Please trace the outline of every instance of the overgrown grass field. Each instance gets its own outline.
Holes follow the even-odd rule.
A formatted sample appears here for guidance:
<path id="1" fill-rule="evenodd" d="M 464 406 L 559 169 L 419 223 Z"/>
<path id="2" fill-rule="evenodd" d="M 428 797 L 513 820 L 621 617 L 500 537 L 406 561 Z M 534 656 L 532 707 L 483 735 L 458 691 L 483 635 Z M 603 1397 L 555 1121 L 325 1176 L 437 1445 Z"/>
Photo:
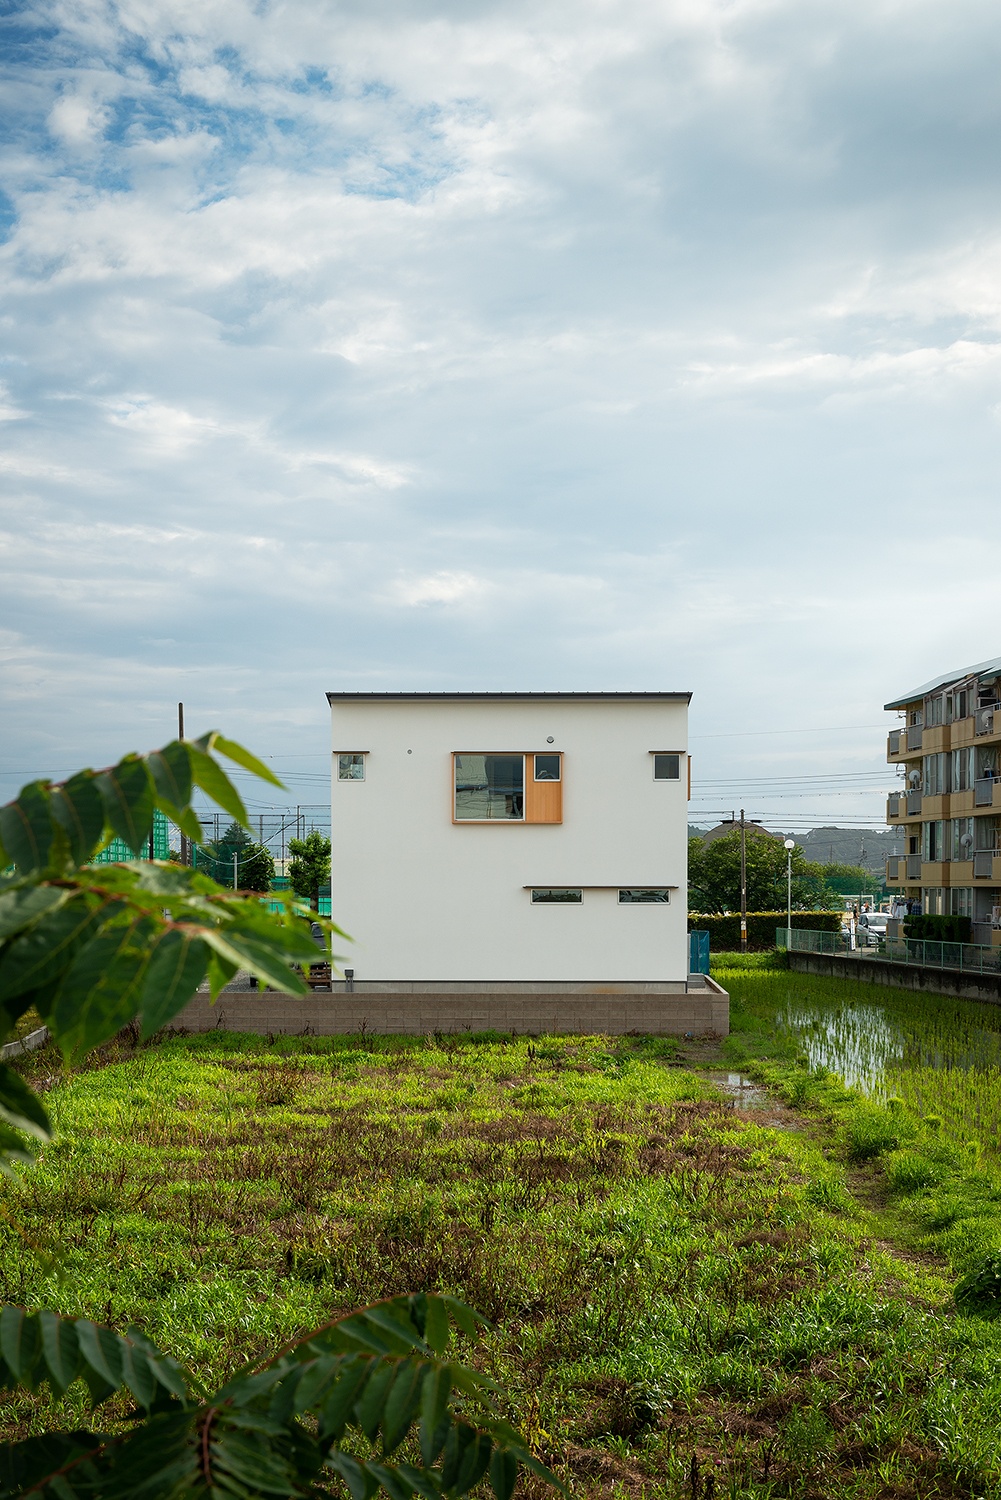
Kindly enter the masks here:
<path id="1" fill-rule="evenodd" d="M 52 1068 L 49 1097 L 60 1133 L 35 1166 L 0 1188 L 0 1295 L 9 1300 L 141 1327 L 168 1351 L 213 1380 L 339 1311 L 397 1292 L 438 1289 L 462 1296 L 494 1324 L 470 1357 L 507 1387 L 512 1419 L 578 1495 L 879 1497 L 1001 1496 L 1001 1325 L 955 1312 L 943 1263 L 896 1255 L 849 1189 L 850 1164 L 789 1112 L 740 1115 L 678 1061 L 672 1041 L 635 1038 L 253 1038 L 217 1033 L 169 1040 L 138 1050 L 119 1042 L 74 1076 L 62 1078 L 48 1050 L 24 1062 L 36 1079 Z M 34 1429 L 55 1414 L 41 1397 L 3 1400 L 0 1416 L 7 1434 Z"/>

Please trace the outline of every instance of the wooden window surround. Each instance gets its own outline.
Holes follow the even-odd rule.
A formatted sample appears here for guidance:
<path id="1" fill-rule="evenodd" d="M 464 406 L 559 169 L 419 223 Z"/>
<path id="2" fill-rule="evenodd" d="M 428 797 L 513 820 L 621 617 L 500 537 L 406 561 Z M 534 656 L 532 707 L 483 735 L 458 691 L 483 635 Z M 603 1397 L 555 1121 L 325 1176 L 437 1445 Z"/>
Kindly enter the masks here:
<path id="1" fill-rule="evenodd" d="M 457 824 L 562 824 L 562 795 L 564 759 L 561 752 L 546 751 L 530 752 L 481 752 L 454 752 L 452 756 L 452 823 Z M 479 759 L 483 761 L 511 761 L 519 758 L 523 766 L 521 816 L 509 812 L 482 816 L 457 816 L 456 794 L 462 772 L 461 760 Z"/>

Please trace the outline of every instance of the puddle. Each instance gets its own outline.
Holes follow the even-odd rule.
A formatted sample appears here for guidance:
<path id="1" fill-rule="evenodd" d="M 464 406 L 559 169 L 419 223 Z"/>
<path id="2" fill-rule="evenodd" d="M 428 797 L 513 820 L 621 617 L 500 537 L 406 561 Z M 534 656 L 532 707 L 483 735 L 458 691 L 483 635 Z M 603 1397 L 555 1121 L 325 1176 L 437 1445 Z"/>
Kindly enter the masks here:
<path id="1" fill-rule="evenodd" d="M 758 1110 L 768 1108 L 770 1103 L 766 1092 L 759 1084 L 739 1073 L 729 1072 L 727 1073 L 711 1073 L 707 1075 L 711 1082 L 734 1101 L 734 1107 L 739 1110 Z"/>

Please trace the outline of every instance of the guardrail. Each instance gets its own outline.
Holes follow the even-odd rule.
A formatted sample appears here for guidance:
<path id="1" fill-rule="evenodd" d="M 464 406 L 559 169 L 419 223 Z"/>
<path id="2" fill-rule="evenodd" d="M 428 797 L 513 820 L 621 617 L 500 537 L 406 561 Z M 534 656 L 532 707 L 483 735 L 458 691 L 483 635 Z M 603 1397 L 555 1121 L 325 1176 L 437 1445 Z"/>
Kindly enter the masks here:
<path id="1" fill-rule="evenodd" d="M 861 961 L 877 959 L 887 962 L 957 970 L 974 973 L 1001 973 L 1001 947 L 924 939 L 904 938 L 881 939 L 878 943 L 851 948 L 849 935 L 843 931 L 839 933 L 794 928 L 790 934 L 785 926 L 776 929 L 776 947 L 784 951 L 850 956 Z"/>

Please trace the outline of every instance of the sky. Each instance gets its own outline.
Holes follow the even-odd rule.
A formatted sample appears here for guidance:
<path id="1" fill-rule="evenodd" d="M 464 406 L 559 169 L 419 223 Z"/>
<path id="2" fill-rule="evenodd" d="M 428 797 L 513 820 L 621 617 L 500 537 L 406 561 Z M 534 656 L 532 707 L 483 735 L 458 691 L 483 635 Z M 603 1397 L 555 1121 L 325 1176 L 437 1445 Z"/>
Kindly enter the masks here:
<path id="1" fill-rule="evenodd" d="M 998 460 L 1001 443 L 1001 11 L 994 0 L 705 0 L 31 0 L 0 8 L 4 111 L 0 213 L 0 792 L 167 741 L 183 698 L 188 733 L 217 727 L 271 760 L 290 790 L 254 794 L 254 807 L 329 802 L 327 690 L 692 690 L 693 822 L 741 807 L 778 827 L 884 822 L 886 700 L 948 669 L 997 655 Z"/>

